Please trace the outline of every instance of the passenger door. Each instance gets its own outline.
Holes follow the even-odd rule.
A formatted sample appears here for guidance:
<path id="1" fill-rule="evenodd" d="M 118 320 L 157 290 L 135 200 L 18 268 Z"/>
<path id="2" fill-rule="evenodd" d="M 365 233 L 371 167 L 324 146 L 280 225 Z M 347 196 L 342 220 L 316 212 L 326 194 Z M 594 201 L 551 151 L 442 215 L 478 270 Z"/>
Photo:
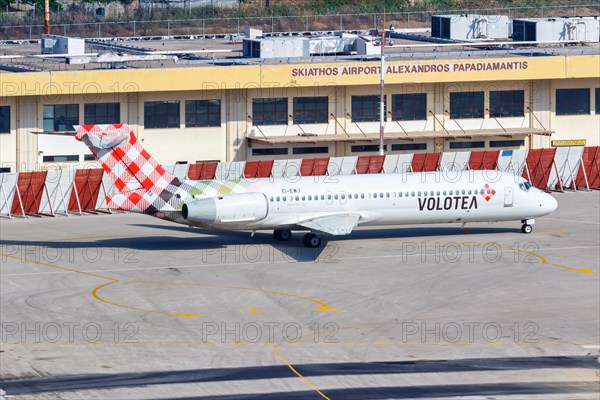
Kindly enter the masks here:
<path id="1" fill-rule="evenodd" d="M 511 187 L 505 187 L 504 196 L 504 207 L 512 207 L 513 205 L 513 201 L 514 197 L 513 192 L 513 188 Z"/>

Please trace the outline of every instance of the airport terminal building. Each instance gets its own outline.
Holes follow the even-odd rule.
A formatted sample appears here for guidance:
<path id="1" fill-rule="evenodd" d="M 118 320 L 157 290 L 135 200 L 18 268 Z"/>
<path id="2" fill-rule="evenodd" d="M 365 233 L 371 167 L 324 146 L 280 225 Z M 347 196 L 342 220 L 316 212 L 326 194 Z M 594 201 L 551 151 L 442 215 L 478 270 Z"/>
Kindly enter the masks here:
<path id="1" fill-rule="evenodd" d="M 131 125 L 147 150 L 163 163 L 195 162 L 202 160 L 234 161 L 378 154 L 379 148 L 380 68 L 378 35 L 333 35 L 335 46 L 355 40 L 360 51 L 337 50 L 315 54 L 304 37 L 280 37 L 243 39 L 213 38 L 145 41 L 143 47 L 131 41 L 122 45 L 87 41 L 83 53 L 54 57 L 24 57 L 39 51 L 39 44 L 4 46 L 5 59 L 0 61 L 0 155 L 3 166 L 16 165 L 19 170 L 36 169 L 46 163 L 83 163 L 93 159 L 86 146 L 73 140 L 73 125 L 84 124 L 126 123 Z M 385 46 L 385 154 L 551 147 L 554 140 L 593 146 L 600 145 L 600 59 L 598 43 L 575 40 L 564 44 L 548 41 L 518 46 L 502 44 L 417 37 L 411 33 L 387 32 L 394 39 Z"/>

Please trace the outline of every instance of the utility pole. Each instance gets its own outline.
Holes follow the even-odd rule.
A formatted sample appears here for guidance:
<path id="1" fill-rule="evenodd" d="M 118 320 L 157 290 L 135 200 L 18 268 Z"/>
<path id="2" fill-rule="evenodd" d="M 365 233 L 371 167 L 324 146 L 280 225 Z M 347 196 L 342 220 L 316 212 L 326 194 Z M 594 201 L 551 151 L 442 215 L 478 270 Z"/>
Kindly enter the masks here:
<path id="1" fill-rule="evenodd" d="M 380 124 L 379 147 L 379 154 L 384 155 L 384 139 L 385 117 L 386 119 L 385 110 L 385 92 L 384 88 L 385 66 L 385 56 L 384 52 L 385 42 L 385 12 L 382 19 L 383 23 L 383 27 L 380 46 L 381 50 L 380 81 Z"/>
<path id="2" fill-rule="evenodd" d="M 48 35 L 49 33 L 50 35 L 50 0 L 45 0 L 44 3 L 44 33 Z"/>

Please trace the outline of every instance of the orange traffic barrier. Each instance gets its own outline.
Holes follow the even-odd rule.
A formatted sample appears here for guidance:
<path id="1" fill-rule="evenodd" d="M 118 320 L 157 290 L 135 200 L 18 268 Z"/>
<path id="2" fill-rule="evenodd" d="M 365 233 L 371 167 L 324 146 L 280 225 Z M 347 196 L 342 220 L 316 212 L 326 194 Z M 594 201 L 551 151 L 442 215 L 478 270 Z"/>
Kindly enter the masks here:
<path id="1" fill-rule="evenodd" d="M 83 212 L 88 212 L 95 213 L 98 211 L 96 207 L 102 186 L 102 179 L 104 172 L 100 167 L 96 169 L 82 169 L 76 170 L 73 189 L 71 193 L 71 197 L 69 202 L 68 211 L 72 212 L 77 211 L 81 214 Z"/>
<path id="2" fill-rule="evenodd" d="M 263 178 L 270 177 L 274 161 L 275 160 L 262 160 L 258 161 L 247 161 L 244 170 L 244 178 Z"/>
<path id="3" fill-rule="evenodd" d="M 531 181 L 532 185 L 539 189 L 546 190 L 552 189 L 548 187 L 551 172 L 553 168 L 556 170 L 557 175 L 559 175 L 554 162 L 556 148 L 545 148 L 543 149 L 530 149 L 527 155 L 526 164 L 526 169 L 523 174 L 523 177 L 527 178 Z M 561 181 L 558 178 L 557 189 L 561 191 L 563 190 Z"/>
<path id="4" fill-rule="evenodd" d="M 600 146 L 594 146 L 590 147 L 585 147 L 582 157 L 582 162 L 580 165 L 576 182 L 577 187 L 585 187 L 588 189 L 593 189 L 600 190 Z"/>
<path id="5" fill-rule="evenodd" d="M 412 160 L 412 172 L 428 172 L 435 171 L 438 169 L 440 157 L 441 153 L 415 153 Z"/>
<path id="6" fill-rule="evenodd" d="M 21 213 L 23 216 L 28 215 L 41 216 L 40 207 L 43 195 L 46 195 L 49 202 L 49 197 L 45 186 L 47 171 L 36 171 L 34 172 L 22 172 L 18 174 L 17 189 L 13 201 L 11 213 L 14 214 Z M 52 208 L 50 211 L 52 216 L 53 214 Z"/>
<path id="7" fill-rule="evenodd" d="M 188 174 L 188 178 L 192 180 L 210 180 L 215 179 L 218 162 L 198 162 L 200 163 L 191 164 L 189 165 Z"/>
<path id="8" fill-rule="evenodd" d="M 300 174 L 302 176 L 319 176 L 326 175 L 329 162 L 329 157 L 324 158 L 310 158 L 302 159 L 302 165 L 301 163 Z"/>
<path id="9" fill-rule="evenodd" d="M 495 150 L 496 151 L 472 151 L 470 155 L 469 162 L 469 170 L 493 170 L 497 168 L 498 163 L 499 151 Z"/>
<path id="10" fill-rule="evenodd" d="M 382 173 L 384 164 L 385 156 L 377 155 L 371 156 L 359 156 L 356 163 L 355 170 L 355 174 L 363 174 Z"/>

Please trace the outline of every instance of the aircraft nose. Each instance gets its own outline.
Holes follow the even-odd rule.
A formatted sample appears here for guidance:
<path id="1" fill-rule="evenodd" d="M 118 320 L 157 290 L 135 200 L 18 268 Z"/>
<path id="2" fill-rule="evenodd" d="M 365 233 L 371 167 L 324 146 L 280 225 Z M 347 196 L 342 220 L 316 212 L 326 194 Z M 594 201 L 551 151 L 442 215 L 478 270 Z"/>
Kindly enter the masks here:
<path id="1" fill-rule="evenodd" d="M 544 193 L 543 192 L 542 198 L 540 201 L 540 205 L 541 211 L 545 214 L 543 215 L 548 214 L 556 210 L 558 206 L 557 200 L 552 196 L 550 194 Z"/>

